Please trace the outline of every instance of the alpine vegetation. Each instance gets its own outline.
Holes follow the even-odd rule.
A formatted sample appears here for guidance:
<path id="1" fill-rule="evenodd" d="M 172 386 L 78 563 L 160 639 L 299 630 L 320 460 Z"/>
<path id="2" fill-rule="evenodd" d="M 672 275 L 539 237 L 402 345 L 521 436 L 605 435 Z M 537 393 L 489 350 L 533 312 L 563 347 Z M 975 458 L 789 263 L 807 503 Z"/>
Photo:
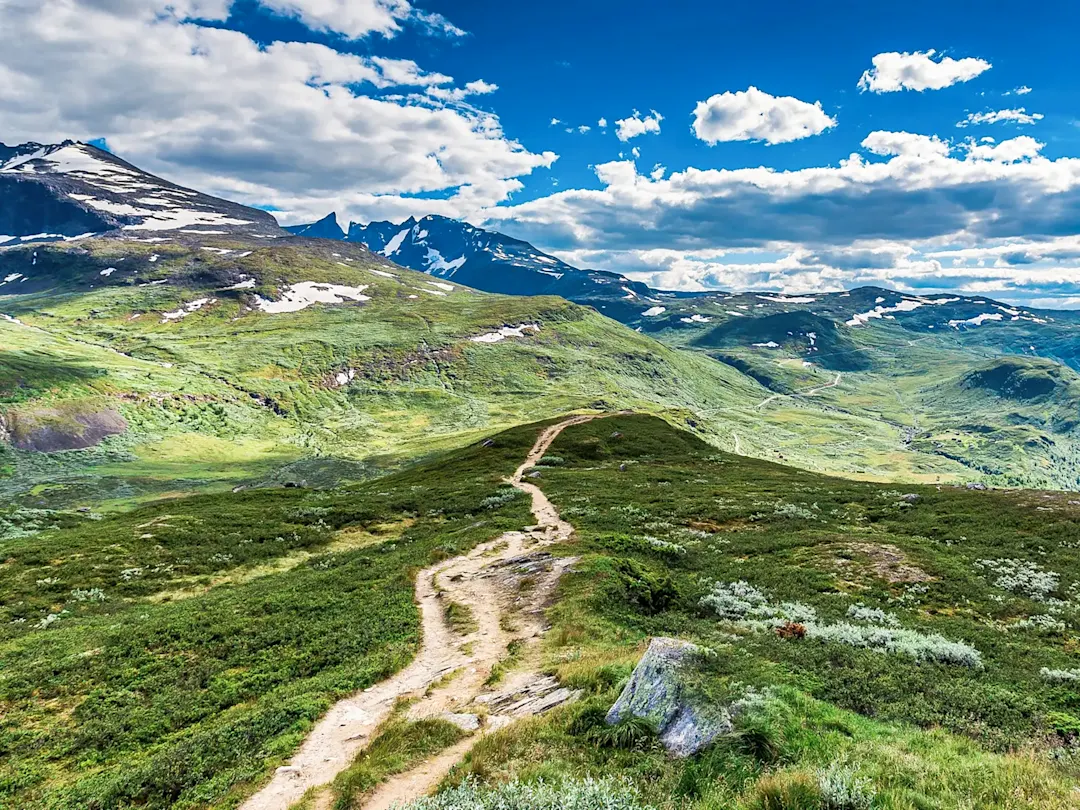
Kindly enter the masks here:
<path id="1" fill-rule="evenodd" d="M 764 593 L 748 583 L 741 580 L 729 583 L 715 583 L 710 592 L 700 600 L 700 605 L 714 612 L 721 618 L 753 630 L 765 630 L 791 623 L 801 624 L 800 636 L 879 652 L 906 656 L 920 662 L 929 661 L 978 669 L 982 667 L 981 655 L 978 650 L 964 643 L 951 641 L 938 634 L 926 634 L 898 627 L 899 620 L 891 614 L 861 605 L 852 605 L 848 611 L 848 617 L 869 624 L 863 625 L 846 622 L 829 623 L 820 621 L 814 607 L 794 602 L 772 604 Z"/>
<path id="2" fill-rule="evenodd" d="M 554 783 L 539 781 L 535 783 L 510 782 L 489 790 L 483 789 L 472 779 L 433 797 L 422 798 L 407 804 L 403 810 L 519 810 L 524 807 L 530 810 L 649 810 L 648 806 L 641 803 L 636 792 L 629 783 L 608 778 L 602 779 L 585 778 Z"/>
<path id="3" fill-rule="evenodd" d="M 827 768 L 819 770 L 817 776 L 818 785 L 821 795 L 821 805 L 824 810 L 871 810 L 876 795 L 871 780 L 865 777 L 860 777 L 854 767 L 834 762 Z"/>
<path id="4" fill-rule="evenodd" d="M 721 618 L 752 626 L 756 623 L 764 628 L 776 626 L 786 621 L 802 622 L 813 621 L 817 619 L 816 611 L 810 606 L 795 602 L 778 604 L 770 604 L 765 594 L 743 580 L 727 583 L 719 582 L 714 584 L 711 592 L 701 599 L 700 603 L 702 607 L 712 610 Z"/>
<path id="5" fill-rule="evenodd" d="M 1036 601 L 1047 602 L 1059 601 L 1050 596 L 1060 585 L 1060 576 L 1056 572 L 1044 570 L 1035 563 L 1016 559 L 1005 558 L 1003 559 L 982 559 L 976 561 L 975 566 L 996 575 L 994 582 L 996 587 Z"/>
<path id="6" fill-rule="evenodd" d="M 907 656 L 921 662 L 930 661 L 978 669 L 982 667 L 981 655 L 978 650 L 964 643 L 951 641 L 938 634 L 924 634 L 913 630 L 898 628 L 866 627 L 841 622 L 834 624 L 807 624 L 806 636 L 824 641 L 839 643 L 880 652 Z"/>
<path id="7" fill-rule="evenodd" d="M 1054 683 L 1070 683 L 1080 681 L 1080 669 L 1073 669 L 1065 670 L 1042 667 L 1040 670 L 1040 677 L 1049 682 Z"/>
<path id="8" fill-rule="evenodd" d="M 899 621 L 896 616 L 880 609 L 866 606 L 860 603 L 849 607 L 847 613 L 848 617 L 856 621 L 893 627 L 899 626 Z"/>

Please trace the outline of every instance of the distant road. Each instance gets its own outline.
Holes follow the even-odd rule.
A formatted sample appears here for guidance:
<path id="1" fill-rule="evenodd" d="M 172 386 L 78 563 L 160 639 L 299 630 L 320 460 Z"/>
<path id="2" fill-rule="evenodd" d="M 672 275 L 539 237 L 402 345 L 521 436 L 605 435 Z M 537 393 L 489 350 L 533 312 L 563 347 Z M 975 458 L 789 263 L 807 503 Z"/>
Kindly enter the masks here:
<path id="1" fill-rule="evenodd" d="M 795 392 L 791 394 L 774 394 L 761 401 L 756 407 L 759 409 L 773 401 L 782 398 L 800 396 L 812 396 L 817 394 L 824 390 L 838 386 L 842 377 L 842 373 L 837 372 L 835 379 L 831 382 L 803 392 Z"/>

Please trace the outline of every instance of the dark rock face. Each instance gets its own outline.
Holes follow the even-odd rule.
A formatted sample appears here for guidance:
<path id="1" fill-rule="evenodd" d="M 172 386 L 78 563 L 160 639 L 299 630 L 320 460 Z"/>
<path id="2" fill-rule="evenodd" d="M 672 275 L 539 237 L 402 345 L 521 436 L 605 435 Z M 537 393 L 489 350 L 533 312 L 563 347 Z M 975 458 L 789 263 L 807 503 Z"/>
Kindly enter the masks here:
<path id="1" fill-rule="evenodd" d="M 126 420 L 114 410 L 106 408 L 98 410 L 59 407 L 55 408 L 40 408 L 32 411 L 15 413 L 7 418 L 11 444 L 18 449 L 47 453 L 66 450 L 83 449 L 97 445 L 106 437 L 123 433 L 128 427 Z"/>
<path id="2" fill-rule="evenodd" d="M 0 240 L 5 236 L 24 236 L 42 234 L 69 236 L 107 231 L 119 225 L 116 220 L 85 209 L 71 200 L 56 194 L 49 187 L 34 180 L 0 174 Z"/>
<path id="3" fill-rule="evenodd" d="M 339 225 L 336 214 L 332 213 L 317 222 L 308 225 L 290 226 L 284 229 L 295 235 L 316 238 L 322 238 L 343 241 L 346 237 L 346 233 Z"/>
<path id="4" fill-rule="evenodd" d="M 606 723 L 614 725 L 630 717 L 642 718 L 651 722 L 659 733 L 661 742 L 671 756 L 687 757 L 703 749 L 721 735 L 732 732 L 733 726 L 729 713 L 724 709 L 695 705 L 686 685 L 683 669 L 693 657 L 703 652 L 697 645 L 677 639 L 658 637 L 652 639 L 646 652 L 635 668 L 629 682 L 606 716 Z"/>

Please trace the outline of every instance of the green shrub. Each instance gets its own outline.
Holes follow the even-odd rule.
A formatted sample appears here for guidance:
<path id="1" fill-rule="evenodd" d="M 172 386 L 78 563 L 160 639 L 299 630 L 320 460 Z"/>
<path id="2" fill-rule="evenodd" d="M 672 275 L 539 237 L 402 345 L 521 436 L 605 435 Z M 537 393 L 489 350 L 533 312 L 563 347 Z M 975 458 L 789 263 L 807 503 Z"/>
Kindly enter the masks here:
<path id="1" fill-rule="evenodd" d="M 639 751 L 646 750 L 656 745 L 657 741 L 657 731 L 647 719 L 631 716 L 614 725 L 605 724 L 594 726 L 585 736 L 588 742 L 598 747 L 629 751 Z"/>
<path id="2" fill-rule="evenodd" d="M 817 782 L 809 775 L 799 772 L 781 772 L 762 777 L 757 784 L 748 805 L 753 810 L 822 810 L 821 795 Z"/>
<path id="3" fill-rule="evenodd" d="M 665 572 L 656 574 L 634 560 L 617 560 L 614 565 L 626 599 L 647 614 L 652 615 L 667 609 L 680 595 L 672 577 Z"/>
<path id="4" fill-rule="evenodd" d="M 475 781 L 469 780 L 456 787 L 432 797 L 423 798 L 406 805 L 407 810 L 648 810 L 647 806 L 642 804 L 636 792 L 628 783 L 611 779 L 568 780 L 556 783 L 538 782 L 534 783 L 512 782 L 487 790 L 480 787 Z"/>

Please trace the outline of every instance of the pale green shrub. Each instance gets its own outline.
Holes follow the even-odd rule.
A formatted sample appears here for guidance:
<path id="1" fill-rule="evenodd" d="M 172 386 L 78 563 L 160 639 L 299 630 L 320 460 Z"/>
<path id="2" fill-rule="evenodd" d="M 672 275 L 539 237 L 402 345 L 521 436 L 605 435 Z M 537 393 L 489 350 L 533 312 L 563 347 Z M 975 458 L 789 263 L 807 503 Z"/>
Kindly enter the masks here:
<path id="1" fill-rule="evenodd" d="M 483 788 L 471 779 L 435 796 L 418 799 L 404 806 L 408 810 L 649 810 L 640 801 L 636 792 L 629 783 L 608 778 L 602 779 L 587 778 L 582 780 L 568 780 L 557 783 L 538 782 L 532 783 L 512 782 L 488 789 Z"/>

